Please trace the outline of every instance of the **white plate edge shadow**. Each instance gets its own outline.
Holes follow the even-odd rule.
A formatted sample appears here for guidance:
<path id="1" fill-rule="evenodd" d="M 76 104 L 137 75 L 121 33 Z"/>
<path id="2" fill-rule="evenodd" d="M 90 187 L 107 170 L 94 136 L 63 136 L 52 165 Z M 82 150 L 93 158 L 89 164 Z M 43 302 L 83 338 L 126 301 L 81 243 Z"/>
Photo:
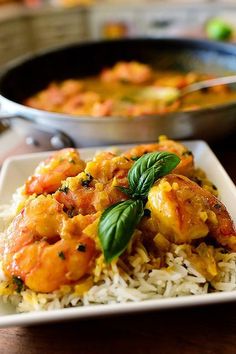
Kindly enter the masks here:
<path id="1" fill-rule="evenodd" d="M 38 311 L 27 313 L 10 314 L 0 317 L 0 328 L 19 326 L 24 326 L 47 323 L 58 321 L 63 321 L 85 319 L 125 314 L 139 313 L 151 311 L 157 311 L 190 307 L 204 305 L 211 305 L 235 301 L 236 297 L 236 291 L 230 291 L 232 292 L 218 293 L 220 292 L 200 295 L 192 295 L 173 298 L 168 298 L 152 300 L 148 300 L 137 302 L 132 302 L 112 304 L 100 304 L 55 310 L 43 311 Z"/>
<path id="2" fill-rule="evenodd" d="M 232 301 L 236 299 L 236 292 L 217 292 L 209 294 L 188 296 L 184 296 L 176 298 L 168 298 L 136 302 L 112 304 L 113 305 L 97 305 L 71 308 L 48 311 L 35 312 L 18 314 L 14 313 L 0 315 L 0 327 L 2 327 L 37 324 L 62 320 L 78 319 L 129 313 L 176 308 L 182 307 L 202 305 Z M 236 209 L 235 211 L 233 200 L 236 202 L 236 189 L 234 184 L 212 151 L 206 142 L 199 140 L 183 141 L 193 152 L 196 156 L 196 165 L 206 170 L 209 179 L 215 184 L 214 177 L 216 177 L 216 184 L 220 192 L 221 198 L 226 205 L 234 221 L 236 221 Z M 16 162 L 19 166 L 23 161 L 27 163 L 31 163 L 32 168 L 40 161 L 53 152 L 44 152 L 31 154 L 15 156 L 7 159 L 3 165 L 0 177 L 0 204 L 2 195 L 6 198 L 6 191 L 5 184 L 9 179 L 11 175 L 11 171 Z M 109 146 L 102 146 L 90 148 L 86 148 L 78 149 L 81 153 L 82 158 L 89 158 L 95 151 L 104 149 L 108 150 L 111 148 L 126 149 L 137 144 L 127 144 L 108 147 Z M 18 180 L 15 180 L 15 187 L 19 187 Z M 209 167 L 213 164 L 213 170 Z M 217 178 L 215 174 L 215 168 L 217 172 Z M 26 175 L 28 171 L 23 171 Z M 200 158 L 203 159 L 200 164 Z M 226 184 L 226 188 L 222 189 Z"/>

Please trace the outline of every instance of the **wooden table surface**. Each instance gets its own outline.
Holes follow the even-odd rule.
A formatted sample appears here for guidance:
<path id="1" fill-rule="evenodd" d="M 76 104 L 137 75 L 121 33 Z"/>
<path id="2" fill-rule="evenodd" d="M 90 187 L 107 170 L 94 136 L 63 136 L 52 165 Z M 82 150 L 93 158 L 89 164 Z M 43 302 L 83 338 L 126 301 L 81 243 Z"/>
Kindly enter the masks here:
<path id="1" fill-rule="evenodd" d="M 85 354 L 105 354 L 109 353 L 116 354 L 155 354 L 236 354 L 236 303 L 222 304 L 156 312 L 123 316 L 67 322 L 23 328 L 9 328 L 0 330 L 0 354 L 22 354 L 47 353 L 68 354 L 78 353 Z M 235 135 L 210 145 L 236 184 L 236 152 Z"/>

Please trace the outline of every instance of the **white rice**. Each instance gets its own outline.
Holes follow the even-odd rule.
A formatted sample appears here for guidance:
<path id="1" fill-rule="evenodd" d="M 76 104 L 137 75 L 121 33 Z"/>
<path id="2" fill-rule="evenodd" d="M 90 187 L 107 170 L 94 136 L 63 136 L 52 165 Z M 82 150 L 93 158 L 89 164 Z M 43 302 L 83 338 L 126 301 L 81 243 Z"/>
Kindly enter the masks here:
<path id="1" fill-rule="evenodd" d="M 148 271 L 143 268 L 142 253 L 137 253 L 132 263 L 134 268 L 131 276 L 120 270 L 117 264 L 112 264 L 109 268 L 99 269 L 97 277 L 95 269 L 95 284 L 85 293 L 82 296 L 77 294 L 74 288 L 70 287 L 66 287 L 48 294 L 37 293 L 28 289 L 23 291 L 19 294 L 15 293 L 11 294 L 4 293 L 4 287 L 6 284 L 0 263 L 0 292 L 3 303 L 12 303 L 16 308 L 16 312 L 23 312 L 58 309 L 74 306 L 88 306 L 92 304 L 110 304 L 134 301 L 134 302 L 146 300 L 193 295 L 205 294 L 209 292 L 220 291 L 229 291 L 236 290 L 236 253 L 219 253 L 217 265 L 220 272 L 212 282 L 208 282 L 194 267 L 189 261 L 182 247 L 174 245 L 171 251 L 167 253 L 166 258 L 167 268 L 155 269 Z M 15 209 L 3 206 L 1 214 L 2 226 L 2 230 L 9 223 L 14 215 Z M 0 236 L 0 240 L 4 238 Z"/>

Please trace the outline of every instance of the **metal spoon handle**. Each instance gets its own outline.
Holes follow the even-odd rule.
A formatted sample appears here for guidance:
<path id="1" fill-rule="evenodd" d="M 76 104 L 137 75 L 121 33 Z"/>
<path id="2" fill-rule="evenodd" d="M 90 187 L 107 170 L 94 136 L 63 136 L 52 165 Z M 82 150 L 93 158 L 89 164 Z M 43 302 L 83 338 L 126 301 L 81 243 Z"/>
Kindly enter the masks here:
<path id="1" fill-rule="evenodd" d="M 233 76 L 229 76 L 211 79 L 198 82 L 195 83 L 188 86 L 187 86 L 181 90 L 181 95 L 182 97 L 190 93 L 206 88 L 214 87 L 214 86 L 231 84 L 236 83 L 236 75 L 231 75 Z"/>

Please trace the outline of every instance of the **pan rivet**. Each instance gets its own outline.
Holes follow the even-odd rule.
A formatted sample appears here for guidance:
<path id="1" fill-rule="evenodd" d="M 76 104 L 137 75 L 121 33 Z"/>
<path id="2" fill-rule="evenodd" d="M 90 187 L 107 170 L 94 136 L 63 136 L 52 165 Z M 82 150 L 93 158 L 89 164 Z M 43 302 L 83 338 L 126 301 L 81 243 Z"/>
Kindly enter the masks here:
<path id="1" fill-rule="evenodd" d="M 59 134 L 55 135 L 50 139 L 50 140 L 52 147 L 56 149 L 60 149 L 70 146 L 66 140 Z"/>
<path id="2" fill-rule="evenodd" d="M 40 146 L 40 144 L 38 140 L 37 140 L 33 137 L 31 136 L 27 136 L 29 137 L 26 137 L 25 141 L 27 145 Z"/>

